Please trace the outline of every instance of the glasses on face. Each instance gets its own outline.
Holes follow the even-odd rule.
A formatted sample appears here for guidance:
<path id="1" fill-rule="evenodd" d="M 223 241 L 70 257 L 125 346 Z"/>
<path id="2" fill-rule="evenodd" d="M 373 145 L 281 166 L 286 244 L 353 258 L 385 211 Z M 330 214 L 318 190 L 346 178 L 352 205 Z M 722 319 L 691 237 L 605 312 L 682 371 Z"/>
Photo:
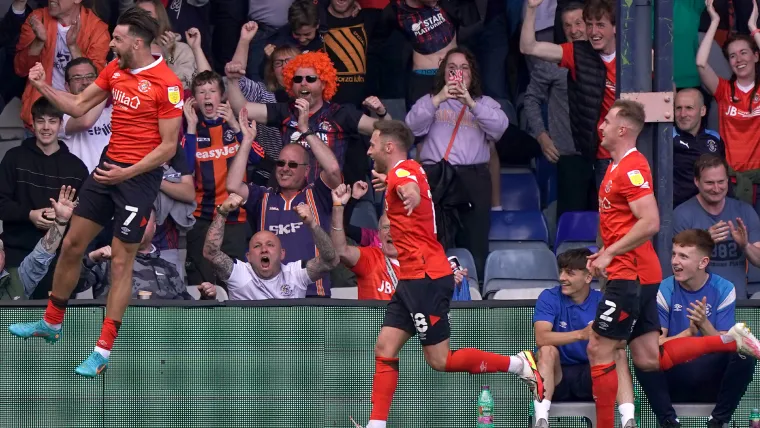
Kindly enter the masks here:
<path id="1" fill-rule="evenodd" d="M 274 59 L 273 64 L 275 68 L 281 68 L 285 66 L 292 58 L 287 58 L 283 59 L 275 60 Z"/>
<path id="2" fill-rule="evenodd" d="M 305 76 L 301 76 L 297 75 L 292 78 L 293 83 L 299 84 L 303 82 L 304 78 L 306 79 L 306 82 L 311 83 L 315 83 L 318 79 L 318 77 L 314 75 Z"/>
<path id="3" fill-rule="evenodd" d="M 90 81 L 94 80 L 97 76 L 96 74 L 92 73 L 84 75 L 76 75 L 72 76 L 69 78 L 69 82 L 79 83 L 85 81 Z"/>
<path id="4" fill-rule="evenodd" d="M 276 160 L 276 166 L 282 168 L 286 166 L 286 165 L 291 169 L 296 169 L 300 166 L 305 166 L 309 164 L 305 163 L 299 163 L 295 161 Z"/>

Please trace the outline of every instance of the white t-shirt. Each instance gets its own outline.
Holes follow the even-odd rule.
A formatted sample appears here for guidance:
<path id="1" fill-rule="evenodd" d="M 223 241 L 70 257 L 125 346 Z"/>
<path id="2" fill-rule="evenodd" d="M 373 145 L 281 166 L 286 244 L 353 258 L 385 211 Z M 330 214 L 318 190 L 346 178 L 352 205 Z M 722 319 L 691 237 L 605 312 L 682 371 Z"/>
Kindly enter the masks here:
<path id="1" fill-rule="evenodd" d="M 66 40 L 67 33 L 70 27 L 64 27 L 59 21 L 58 26 L 56 45 L 53 65 L 52 82 L 53 88 L 60 90 L 65 91 L 65 68 L 71 59 L 71 55 Z"/>
<path id="2" fill-rule="evenodd" d="M 286 264 L 282 264 L 281 271 L 278 275 L 270 279 L 262 279 L 257 276 L 250 264 L 236 259 L 230 277 L 226 282 L 228 286 L 229 300 L 252 300 L 305 298 L 307 287 L 312 282 L 309 278 L 306 269 L 302 266 L 302 261 L 297 261 Z"/>
<path id="3" fill-rule="evenodd" d="M 59 137 L 64 141 L 70 152 L 79 158 L 87 167 L 90 174 L 97 167 L 104 148 L 108 145 L 112 131 L 111 122 L 112 106 L 108 105 L 103 110 L 100 116 L 92 127 L 86 131 L 75 133 L 71 135 L 67 134 L 65 130 L 71 116 L 64 114 Z"/>

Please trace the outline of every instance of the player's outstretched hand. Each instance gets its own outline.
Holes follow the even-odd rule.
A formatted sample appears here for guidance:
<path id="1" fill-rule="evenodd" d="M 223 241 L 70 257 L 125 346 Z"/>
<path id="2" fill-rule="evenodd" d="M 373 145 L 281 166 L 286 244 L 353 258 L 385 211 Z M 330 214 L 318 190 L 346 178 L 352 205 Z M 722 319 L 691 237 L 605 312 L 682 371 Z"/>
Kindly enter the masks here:
<path id="1" fill-rule="evenodd" d="M 46 74 L 44 68 L 41 63 L 38 62 L 29 70 L 28 79 L 34 87 L 38 87 L 45 82 Z"/>
<path id="2" fill-rule="evenodd" d="M 309 116 L 310 104 L 308 100 L 301 98 L 295 99 L 295 107 L 298 112 L 298 121 L 297 128 L 300 133 L 304 133 L 308 131 L 309 127 L 309 122 L 308 124 Z"/>
<path id="3" fill-rule="evenodd" d="M 201 299 L 208 300 L 216 299 L 216 289 L 215 285 L 209 282 L 202 282 L 198 287 L 199 291 L 201 295 Z"/>
<path id="4" fill-rule="evenodd" d="M 235 193 L 230 193 L 226 200 L 221 204 L 221 210 L 228 213 L 237 209 L 241 206 L 243 202 L 243 198 Z"/>
<path id="5" fill-rule="evenodd" d="M 69 221 L 73 213 L 75 206 L 75 198 L 76 190 L 70 186 L 62 186 L 60 190 L 58 200 L 50 199 L 51 205 L 55 214 L 55 219 L 60 223 L 65 223 Z"/>
<path id="6" fill-rule="evenodd" d="M 93 178 L 99 183 L 107 185 L 113 185 L 118 184 L 132 177 L 131 172 L 128 168 L 123 168 L 118 165 L 107 162 L 104 161 L 102 167 L 97 167 L 93 174 Z"/>
<path id="7" fill-rule="evenodd" d="M 308 204 L 303 203 L 293 208 L 293 209 L 299 216 L 306 226 L 313 227 L 315 224 L 314 217 L 310 207 Z"/>
<path id="8" fill-rule="evenodd" d="M 353 184 L 352 190 L 351 197 L 355 199 L 361 199 L 367 192 L 369 187 L 367 183 L 363 181 L 358 181 Z"/>
<path id="9" fill-rule="evenodd" d="M 237 61 L 229 61 L 225 66 L 225 74 L 229 79 L 234 80 L 238 80 L 245 76 L 246 70 L 244 65 Z"/>
<path id="10" fill-rule="evenodd" d="M 241 132 L 243 133 L 243 140 L 240 144 L 251 144 L 255 139 L 257 134 L 257 130 L 255 120 L 249 126 L 249 121 L 247 108 L 243 107 L 240 111 L 238 117 L 238 121 L 240 125 Z"/>
<path id="11" fill-rule="evenodd" d="M 381 192 L 387 189 L 387 185 L 386 179 L 388 175 L 380 173 L 372 169 L 372 184 L 375 191 Z"/>
<path id="12" fill-rule="evenodd" d="M 336 188 L 332 190 L 332 199 L 334 204 L 346 205 L 352 196 L 350 187 L 346 184 L 340 183 Z"/>

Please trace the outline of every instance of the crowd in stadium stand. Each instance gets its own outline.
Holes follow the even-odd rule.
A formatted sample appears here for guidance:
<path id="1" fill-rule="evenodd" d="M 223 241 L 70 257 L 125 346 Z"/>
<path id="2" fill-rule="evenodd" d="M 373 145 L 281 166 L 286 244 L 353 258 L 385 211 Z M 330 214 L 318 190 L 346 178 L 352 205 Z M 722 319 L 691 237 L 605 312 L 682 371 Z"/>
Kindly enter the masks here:
<path id="1" fill-rule="evenodd" d="M 109 45 L 118 14 L 133 5 L 146 10 L 158 21 L 160 34 L 151 47 L 181 81 L 184 93 L 183 124 L 174 158 L 163 166 L 163 180 L 134 262 L 133 297 L 157 299 L 253 299 L 345 296 L 388 301 L 395 290 L 399 268 L 383 205 L 383 176 L 375 172 L 367 152 L 375 121 L 403 120 L 417 139 L 411 155 L 424 166 L 435 207 L 438 239 L 450 255 L 458 256 L 457 284 L 470 283 L 462 299 L 538 299 L 535 320 L 540 366 L 547 377 L 547 400 L 536 404 L 537 419 L 548 414 L 552 393 L 558 400 L 591 398 L 590 384 L 570 389 L 553 367 L 561 365 L 564 378 L 586 379 L 589 366 L 583 342 L 601 294 L 584 261 L 597 250 L 598 197 L 611 157 L 601 145 L 601 126 L 616 97 L 616 11 L 611 0 L 250 0 L 136 0 L 39 2 L 14 0 L 0 23 L 0 95 L 3 106 L 18 96 L 26 140 L 6 152 L 0 163 L 0 299 L 47 299 L 59 250 L 81 184 L 98 166 L 112 133 L 111 115 L 115 108 L 139 108 L 140 99 L 119 93 L 76 118 L 61 112 L 25 79 L 32 67 L 40 62 L 51 87 L 77 94 L 93 83 L 113 56 Z M 674 1 L 674 79 L 677 90 L 673 131 L 674 275 L 663 281 L 658 298 L 663 343 L 673 336 L 724 334 L 733 324 L 735 302 L 760 294 L 760 134 L 757 130 L 760 111 L 760 37 L 757 10 L 749 0 Z M 664 426 L 678 426 L 665 385 L 670 385 L 672 400 L 719 400 L 712 420 L 728 421 L 749 381 L 755 362 L 720 356 L 678 368 L 742 380 L 712 397 L 690 395 L 699 385 L 678 384 L 661 373 L 636 373 L 648 395 L 658 394 L 656 414 Z M 81 298 L 103 297 L 109 292 L 113 227 L 108 227 L 88 246 L 76 291 Z M 623 426 L 632 418 L 632 397 L 621 387 Z M 558 339 L 552 332 L 572 332 L 572 339 Z M 142 94 L 151 91 L 148 81 L 137 88 Z"/>

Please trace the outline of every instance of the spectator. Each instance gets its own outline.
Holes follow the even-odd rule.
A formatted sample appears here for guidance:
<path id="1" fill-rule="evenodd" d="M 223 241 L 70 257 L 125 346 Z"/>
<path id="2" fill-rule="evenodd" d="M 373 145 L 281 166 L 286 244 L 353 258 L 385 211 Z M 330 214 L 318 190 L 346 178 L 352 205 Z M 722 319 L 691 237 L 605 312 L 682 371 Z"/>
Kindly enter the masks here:
<path id="1" fill-rule="evenodd" d="M 476 56 L 481 72 L 483 90 L 485 94 L 499 101 L 512 99 L 510 92 L 507 58 L 509 54 L 511 35 L 507 2 L 502 0 L 481 0 L 480 3 L 485 3 L 485 13 L 483 17 L 483 24 L 479 31 L 472 35 L 465 44 Z"/>
<path id="2" fill-rule="evenodd" d="M 183 259 L 180 255 L 181 238 L 194 228 L 196 220 L 193 215 L 196 205 L 193 177 L 185 151 L 179 142 L 177 149 L 171 160 L 162 166 L 163 173 L 159 192 L 154 206 L 156 219 L 156 226 L 153 238 L 151 242 L 160 255 L 160 258 L 173 264 L 180 276 L 180 280 L 185 281 L 185 264 Z"/>
<path id="3" fill-rule="evenodd" d="M 221 251 L 221 243 L 224 235 L 225 219 L 228 213 L 238 209 L 243 202 L 243 198 L 232 193 L 227 200 L 220 206 L 209 229 L 204 247 L 204 256 L 214 265 L 218 276 L 228 284 L 229 296 L 230 300 L 253 300 L 279 298 L 302 298 L 306 296 L 307 285 L 322 278 L 324 274 L 337 265 L 338 259 L 329 237 L 315 219 L 310 207 L 304 203 L 293 208 L 306 226 L 310 229 L 316 246 L 318 255 L 309 260 L 298 260 L 286 264 L 282 263 L 285 253 L 277 236 L 270 231 L 260 231 L 251 238 L 247 255 L 248 263 L 232 259 Z"/>
<path id="4" fill-rule="evenodd" d="M 258 31 L 250 42 L 249 47 L 248 63 L 243 65 L 241 69 L 246 76 L 254 81 L 262 81 L 262 63 L 266 56 L 263 49 L 272 42 L 278 30 L 288 24 L 288 11 L 294 0 L 248 0 L 248 20 L 258 23 Z"/>
<path id="5" fill-rule="evenodd" d="M 276 188 L 270 188 L 248 184 L 243 181 L 247 161 L 255 135 L 254 130 L 242 125 L 243 138 L 240 148 L 233 160 L 227 176 L 227 192 L 239 195 L 243 198 L 245 211 L 250 215 L 249 219 L 254 231 L 268 231 L 274 233 L 282 243 L 285 254 L 283 261 L 287 263 L 299 260 L 307 260 L 317 255 L 317 249 L 312 235 L 303 227 L 303 222 L 293 211 L 293 207 L 304 204 L 309 205 L 315 214 L 317 225 L 330 224 L 331 190 L 343 182 L 338 162 L 331 150 L 313 135 L 308 136 L 311 150 L 322 171 L 314 182 L 307 184 L 306 178 L 310 171 L 309 150 L 299 144 L 289 144 L 283 147 L 276 162 Z M 309 296 L 330 296 L 330 283 L 329 274 L 321 279 L 317 279 L 307 292 Z M 308 105 L 302 98 L 295 102 L 299 113 L 299 127 L 304 130 L 308 117 Z M 240 113 L 241 117 L 240 122 L 245 123 L 249 114 L 244 106 Z"/>
<path id="6" fill-rule="evenodd" d="M 357 275 L 358 300 L 389 300 L 397 287 L 400 266 L 397 258 L 398 252 L 393 245 L 390 235 L 390 224 L 387 216 L 383 215 L 379 220 L 378 229 L 380 248 L 374 247 L 361 247 L 349 246 L 346 241 L 346 235 L 344 221 L 344 208 L 351 198 L 360 199 L 367 190 L 367 183 L 357 182 L 353 187 L 343 184 L 338 185 L 332 192 L 332 229 L 330 233 L 333 245 L 341 262 Z"/>
<path id="7" fill-rule="evenodd" d="M 3 110 L 6 104 L 16 97 L 21 98 L 24 88 L 24 79 L 18 76 L 14 71 L 14 58 L 16 51 L 16 46 L 18 42 L 22 27 L 28 15 L 32 12 L 32 8 L 27 4 L 27 0 L 14 0 L 0 23 L 0 58 L 0 113 Z"/>
<path id="8" fill-rule="evenodd" d="M 372 19 L 373 15 L 361 10 L 357 13 L 355 9 L 357 5 L 356 0 L 330 0 L 327 8 L 326 19 L 327 32 L 324 36 L 324 48 L 336 68 L 338 77 L 338 89 L 332 101 L 342 104 L 352 104 L 360 109 L 362 102 L 368 94 L 366 90 L 367 60 L 367 50 L 377 21 Z"/>
<path id="9" fill-rule="evenodd" d="M 740 200 L 752 204 L 757 194 L 753 189 L 760 181 L 760 158 L 757 154 L 760 144 L 760 133 L 756 132 L 758 120 L 756 111 L 760 102 L 760 80 L 760 72 L 758 68 L 760 49 L 760 34 L 757 30 L 757 12 L 749 20 L 749 27 L 753 36 L 739 35 L 731 35 L 724 46 L 724 54 L 728 60 L 733 73 L 729 81 L 718 76 L 708 62 L 709 53 L 720 19 L 712 4 L 712 0 L 707 0 L 707 11 L 711 18 L 711 24 L 698 50 L 696 62 L 700 77 L 705 87 L 716 99 L 720 113 L 719 118 L 720 134 L 725 141 L 727 163 L 731 168 L 729 172 L 736 180 L 735 195 Z"/>
<path id="10" fill-rule="evenodd" d="M 109 48 L 110 38 L 107 25 L 90 10 L 74 0 L 61 0 L 52 3 L 47 7 L 35 10 L 31 13 L 22 27 L 14 61 L 14 68 L 17 75 L 25 78 L 35 63 L 40 62 L 46 71 L 47 83 L 57 90 L 65 90 L 65 68 L 70 60 L 80 57 L 90 58 L 99 70 L 104 67 Z M 32 130 L 31 106 L 41 95 L 31 84 L 27 83 L 22 99 L 21 118 L 27 128 Z"/>
<path id="11" fill-rule="evenodd" d="M 61 138 L 72 153 L 82 160 L 91 174 L 97 166 L 103 152 L 109 142 L 112 131 L 111 124 L 111 117 L 113 106 L 109 100 L 104 100 L 82 116 L 75 118 L 65 113 L 61 125 Z M 64 74 L 66 82 L 65 87 L 71 94 L 76 95 L 80 93 L 97 78 L 97 71 L 95 65 L 89 58 L 80 57 L 70 61 L 66 66 Z"/>
<path id="12" fill-rule="evenodd" d="M 706 108 L 704 104 L 704 97 L 699 89 L 687 88 L 677 92 L 675 100 L 675 123 L 673 141 L 673 187 L 674 191 L 673 198 L 673 206 L 675 207 L 697 194 L 698 190 L 694 184 L 694 164 L 702 154 L 715 154 L 725 159 L 725 148 L 718 132 L 702 127 L 702 119 L 706 113 Z"/>
<path id="13" fill-rule="evenodd" d="M 568 70 L 552 62 L 536 59 L 533 63 L 533 68 L 524 99 L 525 114 L 531 136 L 535 137 L 548 161 L 557 164 L 557 219 L 564 213 L 572 211 L 596 211 L 598 203 L 591 181 L 586 180 L 586 185 L 578 186 L 576 177 L 579 170 L 588 169 L 588 162 L 575 147 L 570 120 L 570 107 L 568 103 Z M 586 25 L 583 19 L 583 3 L 571 2 L 561 11 L 561 23 L 565 37 L 570 43 L 587 40 Z M 548 132 L 544 121 L 542 107 L 548 103 Z"/>
<path id="14" fill-rule="evenodd" d="M 74 209 L 74 198 L 77 191 L 69 186 L 62 186 L 59 193 L 58 200 L 50 200 L 54 217 L 55 224 L 51 226 L 40 241 L 38 241 L 32 252 L 24 258 L 19 267 L 11 273 L 5 270 L 5 255 L 2 242 L 0 240 L 0 300 L 16 300 L 30 297 L 39 283 L 46 275 L 59 247 Z"/>
<path id="15" fill-rule="evenodd" d="M 266 63 L 265 77 L 264 82 L 255 82 L 242 75 L 239 81 L 239 87 L 247 101 L 262 104 L 288 101 L 289 97 L 282 84 L 282 70 L 285 64 L 301 52 L 295 47 L 285 45 L 276 48 Z M 279 128 L 257 123 L 257 142 L 264 148 L 265 158 L 252 168 L 252 173 L 248 180 L 258 185 L 268 185 L 273 182 L 274 162 L 282 148 L 282 139 Z M 249 45 L 258 30 L 258 25 L 254 22 L 248 22 L 241 28 L 239 40 L 232 60 L 241 64 L 247 64 Z M 187 37 L 195 55 L 197 67 L 199 72 L 212 69 L 200 47 L 201 36 L 196 28 L 188 31 Z"/>
<path id="16" fill-rule="evenodd" d="M 664 279 L 659 288 L 657 303 L 662 332 L 660 343 L 681 337 L 725 335 L 735 323 L 736 292 L 733 285 L 725 279 L 706 270 L 715 246 L 709 233 L 699 229 L 688 229 L 680 232 L 673 239 L 672 266 L 674 275 Z M 681 402 L 716 403 L 707 424 L 708 428 L 721 428 L 728 425 L 754 374 L 756 360 L 734 353 L 716 353 L 703 356 L 665 371 L 643 372 L 636 369 L 636 375 L 662 428 L 680 427 L 673 403 Z"/>
<path id="17" fill-rule="evenodd" d="M 508 126 L 508 118 L 496 101 L 482 93 L 480 77 L 474 56 L 466 48 L 453 48 L 446 53 L 435 77 L 435 83 L 432 93 L 420 98 L 406 116 L 406 123 L 416 137 L 423 137 L 418 157 L 428 176 L 435 206 L 439 240 L 446 249 L 454 247 L 467 248 L 473 255 L 479 275 L 483 275 L 488 249 L 492 187 L 498 179 L 492 176 L 489 164 L 495 161 L 497 174 L 499 169 L 494 143 L 501 138 Z M 444 170 L 453 166 L 455 172 L 453 176 Z"/>
<path id="18" fill-rule="evenodd" d="M 345 159 L 346 146 L 355 134 L 371 135 L 373 123 L 377 120 L 362 113 L 351 105 L 342 105 L 330 102 L 336 91 L 337 85 L 337 72 L 324 52 L 301 54 L 288 63 L 283 71 L 283 83 L 292 97 L 296 98 L 295 103 L 289 102 L 263 104 L 246 102 L 240 91 L 237 81 L 242 77 L 240 62 L 227 64 L 226 73 L 232 83 L 228 87 L 230 101 L 234 110 L 238 111 L 245 105 L 249 114 L 249 119 L 272 126 L 281 126 L 283 146 L 292 142 L 300 142 L 308 147 L 317 144 L 327 144 L 335 155 L 342 171 Z M 382 119 L 387 121 L 390 117 L 380 100 L 375 97 L 368 97 L 362 104 Z M 320 174 L 320 168 L 315 159 L 311 163 L 307 182 L 313 183 Z M 306 107 L 308 123 L 301 123 L 301 107 Z M 365 176 L 353 177 L 345 176 L 345 181 L 352 182 L 363 179 Z"/>
<path id="19" fill-rule="evenodd" d="M 587 259 L 592 253 L 588 248 L 568 250 L 557 257 L 560 274 L 560 285 L 542 291 L 537 300 L 534 315 L 534 329 L 538 354 L 538 368 L 544 379 L 545 397 L 541 402 L 534 401 L 535 417 L 535 428 L 548 428 L 549 413 L 551 402 L 593 401 L 591 369 L 586 351 L 591 328 L 602 293 L 590 287 L 593 277 L 586 268 Z M 618 407 L 621 417 L 621 428 L 635 428 L 635 415 L 633 387 L 625 350 L 621 349 L 616 351 L 616 368 L 619 386 L 617 392 Z"/>
<path id="20" fill-rule="evenodd" d="M 133 299 L 142 298 L 141 293 L 147 292 L 150 299 L 182 299 L 189 300 L 193 298 L 187 293 L 186 286 L 174 264 L 160 257 L 160 252 L 151 244 L 156 228 L 156 212 L 152 209 L 133 264 L 132 290 L 131 294 Z M 76 292 L 81 292 L 92 288 L 94 298 L 105 298 L 109 293 L 111 286 L 111 246 L 105 246 L 87 254 L 82 261 L 82 271 Z"/>
<path id="21" fill-rule="evenodd" d="M 688 229 L 700 229 L 707 230 L 716 244 L 711 257 L 709 271 L 726 279 L 734 285 L 738 299 L 747 299 L 746 279 L 747 261 L 760 267 L 760 220 L 757 213 L 746 203 L 727 196 L 728 188 L 727 162 L 714 155 L 707 154 L 700 157 L 694 167 L 694 181 L 699 193 L 676 208 L 673 214 L 674 233 L 677 234 Z"/>
<path id="22" fill-rule="evenodd" d="M 136 0 L 136 6 L 149 12 L 159 23 L 159 35 L 155 41 L 154 39 L 152 52 L 156 55 L 161 55 L 164 59 L 169 67 L 180 80 L 184 88 L 189 87 L 196 70 L 195 65 L 195 61 L 191 48 L 185 43 L 180 41 L 181 35 L 171 31 L 172 27 L 165 8 L 160 0 Z"/>
<path id="23" fill-rule="evenodd" d="M 223 73 L 224 66 L 232 60 L 238 41 L 241 28 L 248 20 L 246 16 L 247 2 L 238 0 L 217 0 L 211 3 L 211 9 L 210 24 L 213 28 L 212 38 L 211 42 L 213 62 L 213 69 L 219 73 Z M 282 1 L 284 4 L 288 1 Z"/>
<path id="24" fill-rule="evenodd" d="M 600 145 L 601 137 L 600 127 L 615 100 L 616 93 L 616 15 L 612 0 L 587 0 L 583 10 L 583 17 L 586 24 L 587 40 L 578 40 L 558 45 L 552 43 L 535 41 L 535 23 L 536 9 L 544 0 L 529 0 L 521 34 L 520 47 L 523 54 L 535 56 L 546 61 L 557 63 L 562 67 L 569 69 L 568 90 L 570 122 L 575 148 L 585 160 L 584 164 L 577 164 L 573 176 L 563 178 L 571 180 L 567 185 L 579 189 L 589 189 L 593 186 L 592 195 L 596 196 L 611 160 L 610 153 Z"/>
<path id="25" fill-rule="evenodd" d="M 203 247 L 207 230 L 211 223 L 216 207 L 227 199 L 229 195 L 226 189 L 228 166 L 238 151 L 243 138 L 240 126 L 228 103 L 222 103 L 224 92 L 224 84 L 221 76 L 211 70 L 200 72 L 193 80 L 192 89 L 194 98 L 190 98 L 183 107 L 187 126 L 185 136 L 185 150 L 191 162 L 190 171 L 195 173 L 194 194 L 196 205 L 194 216 L 196 220 L 195 226 L 188 234 L 188 258 L 194 268 L 189 278 L 189 284 L 200 284 L 204 282 L 218 283 L 213 267 L 203 258 Z M 245 236 L 247 236 L 246 211 L 241 209 L 229 213 L 227 217 L 227 227 L 229 231 L 222 244 L 222 250 L 232 258 L 243 259 L 245 251 Z M 247 163 L 258 163 L 264 156 L 264 151 L 257 143 L 252 142 L 253 149 L 247 153 Z M 241 181 L 247 182 L 245 169 Z"/>
<path id="26" fill-rule="evenodd" d="M 80 188 L 88 174 L 87 168 L 82 161 L 70 152 L 65 144 L 57 140 L 61 124 L 62 113 L 45 98 L 40 98 L 31 106 L 35 136 L 24 140 L 21 145 L 8 150 L 0 162 L 0 219 L 3 223 L 3 231 L 0 237 L 4 243 L 6 268 L 14 277 L 18 277 L 17 271 L 23 259 L 34 250 L 35 245 L 55 222 L 54 211 L 50 206 L 50 199 L 57 197 L 62 186 L 69 186 L 76 190 Z M 46 298 L 52 282 L 52 275 L 46 275 L 38 289 L 37 297 Z"/>
<path id="27" fill-rule="evenodd" d="M 323 35 L 319 33 L 320 21 L 320 6 L 314 0 L 295 0 L 288 9 L 288 25 L 283 27 L 275 34 L 274 39 L 271 44 L 265 47 L 265 52 L 268 58 L 275 47 L 285 45 L 295 46 L 305 52 L 313 52 L 324 49 Z"/>
<path id="28" fill-rule="evenodd" d="M 436 73 L 447 52 L 457 46 L 457 33 L 460 27 L 470 25 L 481 20 L 474 3 L 471 8 L 459 4 L 458 0 L 391 0 L 390 4 L 384 9 L 382 18 L 383 36 L 393 29 L 398 29 L 404 34 L 405 38 L 413 46 L 412 69 L 407 82 L 406 104 L 408 109 L 423 96 L 429 93 L 434 86 Z"/>

